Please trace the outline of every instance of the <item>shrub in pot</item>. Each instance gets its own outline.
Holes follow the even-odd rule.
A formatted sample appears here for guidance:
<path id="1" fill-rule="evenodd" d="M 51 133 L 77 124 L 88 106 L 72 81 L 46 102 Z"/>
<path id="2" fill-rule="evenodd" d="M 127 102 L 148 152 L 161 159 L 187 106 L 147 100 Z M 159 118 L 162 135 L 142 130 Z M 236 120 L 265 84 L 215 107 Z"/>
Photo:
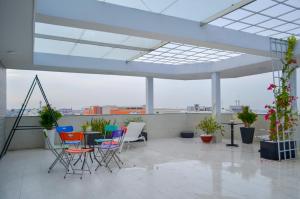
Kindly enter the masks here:
<path id="1" fill-rule="evenodd" d="M 47 130 L 48 137 L 50 141 L 51 144 L 54 145 L 55 135 L 55 131 L 53 128 L 55 124 L 56 121 L 59 120 L 62 116 L 63 115 L 59 112 L 53 109 L 51 110 L 46 106 L 44 106 L 40 112 L 39 110 L 40 121 L 39 121 L 41 126 L 46 130 Z"/>
<path id="2" fill-rule="evenodd" d="M 241 127 L 240 129 L 242 141 L 243 143 L 250 144 L 254 141 L 253 140 L 255 129 L 256 128 L 250 126 L 255 122 L 257 118 L 257 114 L 253 113 L 250 109 L 249 106 L 245 106 L 242 108 L 242 112 L 238 113 L 238 118 L 244 123 L 244 127 Z"/>
<path id="3" fill-rule="evenodd" d="M 210 143 L 212 140 L 214 134 L 219 131 L 222 135 L 224 130 L 222 125 L 218 124 L 214 117 L 207 117 L 200 121 L 199 123 L 196 127 L 196 129 L 198 129 L 202 130 L 205 134 L 201 134 L 200 136 L 201 140 L 205 143 Z"/>

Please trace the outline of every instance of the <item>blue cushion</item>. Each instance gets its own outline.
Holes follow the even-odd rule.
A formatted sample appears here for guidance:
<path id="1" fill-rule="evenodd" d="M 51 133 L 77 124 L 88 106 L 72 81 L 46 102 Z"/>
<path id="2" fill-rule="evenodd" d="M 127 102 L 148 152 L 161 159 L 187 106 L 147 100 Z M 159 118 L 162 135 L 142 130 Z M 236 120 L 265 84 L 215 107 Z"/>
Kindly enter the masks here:
<path id="1" fill-rule="evenodd" d="M 58 126 L 57 128 L 56 126 L 56 130 L 58 133 L 67 132 L 65 133 L 72 132 L 74 131 L 73 126 Z"/>
<path id="2" fill-rule="evenodd" d="M 81 143 L 81 141 L 65 141 L 64 144 L 77 144 Z"/>
<path id="3" fill-rule="evenodd" d="M 111 141 L 113 139 L 103 139 L 99 138 L 101 139 L 95 139 L 95 142 L 100 143 L 108 141 Z"/>

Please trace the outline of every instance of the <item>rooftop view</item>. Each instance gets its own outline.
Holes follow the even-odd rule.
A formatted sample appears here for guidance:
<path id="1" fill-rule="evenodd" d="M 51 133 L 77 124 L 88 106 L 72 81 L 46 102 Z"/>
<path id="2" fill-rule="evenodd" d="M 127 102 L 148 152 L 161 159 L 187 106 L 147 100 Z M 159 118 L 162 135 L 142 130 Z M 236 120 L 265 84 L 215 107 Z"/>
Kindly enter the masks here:
<path id="1" fill-rule="evenodd" d="M 296 186 L 300 177 L 297 170 L 300 165 L 298 152 L 300 148 L 299 106 L 300 20 L 300 0 L 292 0 L 79 0 L 0 0 L 0 7 L 0 194 L 3 199 L 64 198 L 149 198 L 222 198 L 226 199 L 255 198 L 300 198 L 300 191 Z"/>

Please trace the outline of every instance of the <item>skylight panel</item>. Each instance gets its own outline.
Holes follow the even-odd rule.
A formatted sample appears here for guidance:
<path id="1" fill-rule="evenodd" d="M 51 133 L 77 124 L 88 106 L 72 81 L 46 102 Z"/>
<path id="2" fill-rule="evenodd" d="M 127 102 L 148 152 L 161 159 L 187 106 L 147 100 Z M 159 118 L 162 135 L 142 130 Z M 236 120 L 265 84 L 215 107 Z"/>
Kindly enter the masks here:
<path id="1" fill-rule="evenodd" d="M 287 4 L 294 7 L 299 8 L 300 8 L 300 1 L 298 0 L 289 0 L 285 2 Z"/>
<path id="2" fill-rule="evenodd" d="M 36 22 L 35 25 L 35 33 L 38 34 L 43 34 L 47 35 L 64 37 L 68 38 L 79 39 L 83 31 L 82 29 L 70 27 L 64 26 L 55 25 L 43 23 L 40 23 Z"/>
<path id="3" fill-rule="evenodd" d="M 139 55 L 140 52 L 138 51 L 123 49 L 119 49 L 116 48 L 112 49 L 109 53 L 105 54 L 102 58 L 107 59 L 122 60 L 127 61 L 125 60 L 129 60 L 133 57 Z"/>
<path id="4" fill-rule="evenodd" d="M 262 31 L 266 30 L 265 29 L 260 27 L 255 26 L 251 26 L 251 27 L 244 29 L 242 31 L 250 33 L 256 33 Z"/>
<path id="5" fill-rule="evenodd" d="M 237 22 L 234 23 L 227 26 L 225 27 L 228 28 L 236 30 L 240 30 L 248 27 L 251 26 L 243 23 Z"/>
<path id="6" fill-rule="evenodd" d="M 102 42 L 104 43 L 119 44 L 127 39 L 130 36 L 119 34 L 106 32 L 90 30 L 85 30 L 83 35 L 81 39 L 91 41 Z"/>
<path id="7" fill-rule="evenodd" d="M 109 53 L 112 49 L 113 48 L 107 47 L 97 46 L 93 45 L 81 44 L 76 44 L 76 45 L 70 54 L 70 55 L 75 56 L 89 57 L 94 58 L 102 58 L 105 54 Z"/>
<path id="8" fill-rule="evenodd" d="M 281 25 L 285 23 L 286 22 L 276 19 L 271 19 L 271 20 L 264 22 L 260 24 L 259 25 L 266 28 L 273 28 L 273 27 Z"/>
<path id="9" fill-rule="evenodd" d="M 291 12 L 279 17 L 281 19 L 287 20 L 288 21 L 292 21 L 300 18 L 300 10 L 296 10 L 292 12 Z M 300 3 L 300 0 L 299 1 Z"/>
<path id="10" fill-rule="evenodd" d="M 258 14 L 254 14 L 256 15 L 253 15 L 242 20 L 240 21 L 247 23 L 253 24 L 254 25 L 267 20 L 271 18 L 269 17 L 268 17 Z"/>
<path id="11" fill-rule="evenodd" d="M 300 27 L 296 25 L 291 23 L 288 23 L 274 28 L 273 29 L 278 31 L 287 32 L 289 30 L 294 29 L 298 27 Z"/>
<path id="12" fill-rule="evenodd" d="M 288 37 L 289 36 L 291 35 L 285 33 L 281 33 L 279 34 L 271 36 L 274 38 L 283 39 Z"/>
<path id="13" fill-rule="evenodd" d="M 243 10 L 239 9 L 237 10 L 232 12 L 226 15 L 225 16 L 226 19 L 240 20 L 241 19 L 251 15 L 253 13 Z"/>
<path id="14" fill-rule="evenodd" d="M 293 10 L 293 8 L 292 7 L 281 4 L 279 4 L 277 5 L 262 12 L 262 13 L 272 17 L 276 17 L 285 13 L 287 13 Z"/>
<path id="15" fill-rule="evenodd" d="M 299 28 L 292 30 L 288 31 L 289 33 L 296 34 L 300 34 L 300 28 Z"/>
<path id="16" fill-rule="evenodd" d="M 67 55 L 71 52 L 75 45 L 75 43 L 62 41 L 51 40 L 47 39 L 35 38 L 34 43 L 34 52 L 45 53 L 56 54 Z"/>
<path id="17" fill-rule="evenodd" d="M 214 49 L 206 48 L 195 46 L 176 43 L 171 42 L 145 55 L 142 56 L 142 58 L 138 58 L 133 61 L 150 62 L 152 62 L 162 64 L 170 64 L 175 65 L 206 62 L 212 61 L 214 62 L 222 60 L 241 55 L 241 53 L 234 52 L 230 51 L 223 51 L 218 49 Z M 159 52 L 161 48 L 166 48 L 166 46 L 171 47 L 173 48 L 166 52 Z M 181 49 L 179 53 L 172 53 L 170 53 L 174 51 L 176 52 L 177 49 Z M 196 52 L 192 50 L 198 50 L 200 49 L 205 52 Z M 175 48 L 172 47 L 177 47 Z"/>
<path id="18" fill-rule="evenodd" d="M 255 11 L 253 12 L 258 12 L 270 7 L 275 5 L 277 4 L 273 1 L 269 0 L 258 0 L 254 1 L 254 2 L 247 5 L 242 8 L 244 8 L 248 10 Z"/>
<path id="19" fill-rule="evenodd" d="M 219 18 L 217 19 L 210 23 L 210 24 L 222 27 L 229 24 L 234 22 L 234 21 L 227 19 L 221 18 Z"/>
<path id="20" fill-rule="evenodd" d="M 279 32 L 272 30 L 267 30 L 262 32 L 256 33 L 262 36 L 271 36 L 272 35 L 280 33 Z"/>

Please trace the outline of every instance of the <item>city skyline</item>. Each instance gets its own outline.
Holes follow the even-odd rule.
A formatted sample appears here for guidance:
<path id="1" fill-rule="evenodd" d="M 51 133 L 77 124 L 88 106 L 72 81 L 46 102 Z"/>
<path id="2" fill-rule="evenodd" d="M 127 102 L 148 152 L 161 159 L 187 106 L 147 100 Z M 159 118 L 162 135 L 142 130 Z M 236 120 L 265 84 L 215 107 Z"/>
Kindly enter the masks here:
<path id="1" fill-rule="evenodd" d="M 50 72 L 11 70 L 7 70 L 7 108 L 10 109 L 20 107 L 32 81 L 35 74 L 39 75 L 42 84 L 52 106 L 58 108 L 67 108 L 80 109 L 87 106 L 99 105 L 100 106 L 110 105 L 125 106 L 141 106 L 145 104 L 145 78 L 141 77 L 117 76 L 110 75 L 90 74 Z M 190 105 L 197 104 L 205 106 L 211 106 L 211 84 L 210 80 L 191 80 L 189 81 L 177 80 L 155 79 L 154 86 L 154 102 L 155 108 L 185 108 Z M 263 74 L 232 79 L 222 79 L 221 84 L 221 103 L 223 108 L 235 104 L 236 100 L 240 101 L 241 105 L 249 105 L 254 109 L 264 110 L 264 105 L 272 103 L 273 98 L 273 94 L 266 89 L 272 79 L 271 72 Z M 39 102 L 42 98 L 36 88 L 28 107 L 35 108 L 39 106 Z M 258 97 L 253 98 L 253 94 Z M 298 69 L 297 74 L 300 75 Z"/>

